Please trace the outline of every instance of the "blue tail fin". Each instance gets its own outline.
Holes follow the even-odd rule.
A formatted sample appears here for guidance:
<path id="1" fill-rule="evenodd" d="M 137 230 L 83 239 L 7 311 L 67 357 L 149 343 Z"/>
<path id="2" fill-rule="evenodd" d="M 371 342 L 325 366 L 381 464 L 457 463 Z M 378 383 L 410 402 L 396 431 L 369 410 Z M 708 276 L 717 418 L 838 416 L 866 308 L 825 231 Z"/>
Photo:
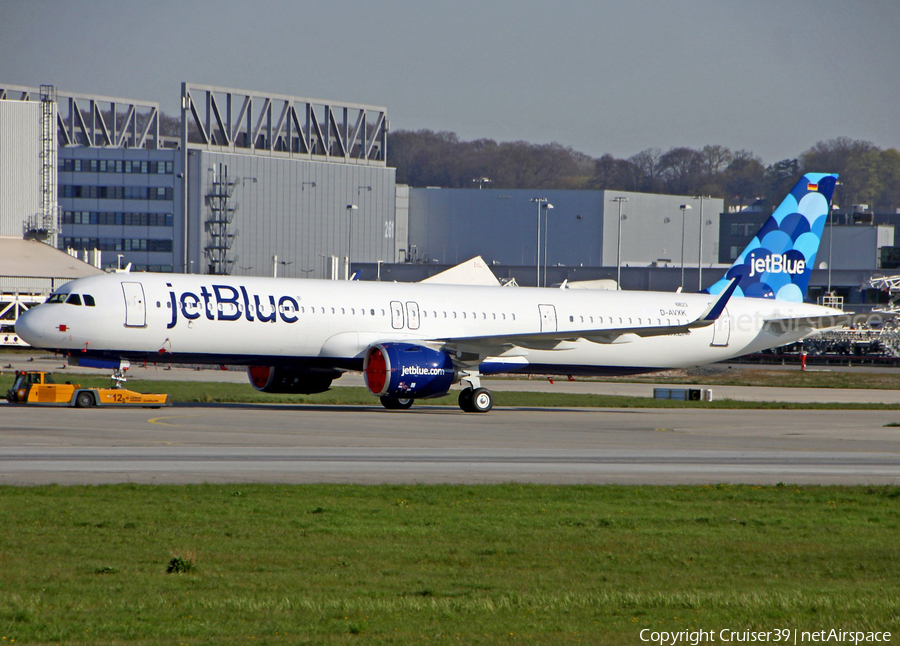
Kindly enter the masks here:
<path id="1" fill-rule="evenodd" d="M 722 278 L 706 291 L 711 294 L 719 294 L 735 276 L 741 278 L 735 296 L 766 298 L 797 302 L 804 300 L 823 231 L 828 218 L 832 196 L 838 175 L 834 174 L 808 173 L 799 181 Z"/>

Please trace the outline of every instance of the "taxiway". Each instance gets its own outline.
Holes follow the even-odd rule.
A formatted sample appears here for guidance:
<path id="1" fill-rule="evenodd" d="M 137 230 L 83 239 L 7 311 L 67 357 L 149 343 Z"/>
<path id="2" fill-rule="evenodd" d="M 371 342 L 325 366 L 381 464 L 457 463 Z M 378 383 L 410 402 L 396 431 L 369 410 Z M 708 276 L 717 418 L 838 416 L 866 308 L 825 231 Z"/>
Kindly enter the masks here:
<path id="1" fill-rule="evenodd" d="M 180 405 L 165 409 L 55 409 L 0 406 L 0 484 L 194 483 L 205 482 L 489 483 L 515 481 L 545 483 L 737 483 L 900 484 L 900 428 L 884 426 L 900 420 L 900 411 L 795 411 L 763 410 L 498 408 L 486 415 L 463 414 L 455 407 L 415 407 L 408 411 L 386 411 L 379 406 L 365 407 L 206 404 Z"/>

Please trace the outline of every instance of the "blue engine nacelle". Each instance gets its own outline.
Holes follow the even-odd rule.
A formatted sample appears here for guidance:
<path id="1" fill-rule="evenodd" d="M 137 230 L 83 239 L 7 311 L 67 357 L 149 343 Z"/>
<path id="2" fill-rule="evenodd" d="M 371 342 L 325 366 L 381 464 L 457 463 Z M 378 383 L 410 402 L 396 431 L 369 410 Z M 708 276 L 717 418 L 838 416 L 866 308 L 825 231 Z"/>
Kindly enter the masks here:
<path id="1" fill-rule="evenodd" d="M 340 373 L 335 370 L 300 367 L 268 366 L 248 366 L 248 376 L 254 388 L 259 391 L 269 393 L 313 394 L 327 391 L 330 387 L 333 380 L 340 377 Z"/>
<path id="2" fill-rule="evenodd" d="M 457 379 L 456 372 L 451 359 L 446 353 L 416 344 L 406 343 L 386 343 L 372 345 L 366 352 L 364 363 L 364 374 L 367 387 L 376 396 L 383 397 L 409 399 L 435 397 L 445 395 Z"/>

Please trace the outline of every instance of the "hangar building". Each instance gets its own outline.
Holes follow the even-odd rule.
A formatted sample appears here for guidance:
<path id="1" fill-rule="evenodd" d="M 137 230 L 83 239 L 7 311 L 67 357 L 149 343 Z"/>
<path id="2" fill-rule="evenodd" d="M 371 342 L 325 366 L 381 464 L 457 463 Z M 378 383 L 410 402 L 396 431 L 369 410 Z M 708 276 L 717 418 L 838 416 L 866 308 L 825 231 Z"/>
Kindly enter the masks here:
<path id="1" fill-rule="evenodd" d="M 157 103 L 66 92 L 45 85 L 44 101 L 39 87 L 0 85 L 0 110 L 11 125 L 4 138 L 3 153 L 19 158 L 25 149 L 10 145 L 24 139 L 53 149 L 52 184 L 45 184 L 40 195 L 52 197 L 54 212 L 41 212 L 41 202 L 3 200 L 0 219 L 13 235 L 42 232 L 41 239 L 88 259 L 96 249 L 106 270 L 131 263 L 134 270 L 331 278 L 346 276 L 350 261 L 394 262 L 405 249 L 406 221 L 396 221 L 394 170 L 386 165 L 387 114 L 384 108 L 182 83 L 181 125 L 164 122 Z M 40 132 L 11 122 L 14 113 L 39 111 L 49 106 L 55 110 Z M 0 173 L 8 176 L 15 163 L 3 163 Z"/>
<path id="2" fill-rule="evenodd" d="M 517 283 L 525 285 L 552 284 L 553 268 L 566 267 L 618 268 L 639 266 L 682 267 L 712 267 L 718 260 L 719 213 L 723 210 L 723 200 L 614 191 L 570 190 L 436 189 L 409 189 L 409 240 L 411 261 L 452 265 L 478 255 L 494 265 L 535 268 L 516 272 Z"/>

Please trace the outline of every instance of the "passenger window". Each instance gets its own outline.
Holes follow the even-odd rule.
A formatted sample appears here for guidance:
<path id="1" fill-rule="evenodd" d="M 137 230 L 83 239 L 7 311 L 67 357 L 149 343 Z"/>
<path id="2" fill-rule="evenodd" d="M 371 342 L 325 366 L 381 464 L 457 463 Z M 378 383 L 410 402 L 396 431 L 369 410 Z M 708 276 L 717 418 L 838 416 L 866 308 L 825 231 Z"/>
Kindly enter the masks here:
<path id="1" fill-rule="evenodd" d="M 375 315 L 375 310 L 373 309 L 370 310 L 370 315 L 373 316 Z"/>
<path id="2" fill-rule="evenodd" d="M 84 305 L 86 306 L 93 307 L 95 306 L 95 302 L 93 296 L 89 295 L 83 295 Z M 168 306 L 171 307 L 171 303 L 167 303 Z"/>
<path id="3" fill-rule="evenodd" d="M 574 316 L 570 315 L 569 318 L 570 323 L 574 322 Z"/>
<path id="4" fill-rule="evenodd" d="M 80 296 L 77 294 L 72 294 L 67 298 L 66 303 L 78 306 L 81 306 L 82 304 Z"/>

